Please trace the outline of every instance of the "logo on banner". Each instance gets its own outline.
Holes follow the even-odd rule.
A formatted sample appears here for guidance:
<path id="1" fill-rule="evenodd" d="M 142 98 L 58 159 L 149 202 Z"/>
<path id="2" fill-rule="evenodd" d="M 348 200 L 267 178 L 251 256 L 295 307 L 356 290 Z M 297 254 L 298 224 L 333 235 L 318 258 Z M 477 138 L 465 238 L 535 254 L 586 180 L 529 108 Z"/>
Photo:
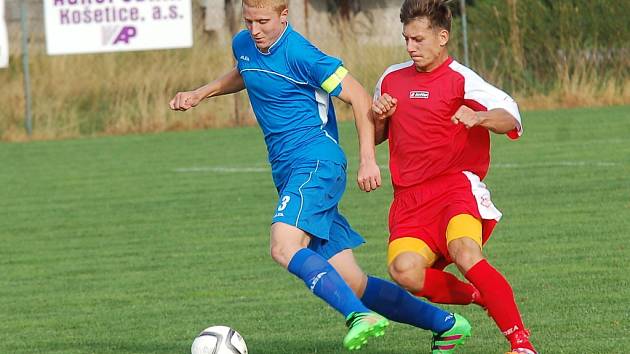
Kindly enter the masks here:
<path id="1" fill-rule="evenodd" d="M 192 0 L 41 0 L 44 4 L 47 52 L 51 55 L 110 52 L 140 50 L 151 50 L 192 47 L 193 42 L 192 19 Z"/>
<path id="2" fill-rule="evenodd" d="M 112 45 L 129 44 L 132 38 L 136 37 L 138 31 L 135 26 L 104 26 L 102 29 L 102 45 Z"/>

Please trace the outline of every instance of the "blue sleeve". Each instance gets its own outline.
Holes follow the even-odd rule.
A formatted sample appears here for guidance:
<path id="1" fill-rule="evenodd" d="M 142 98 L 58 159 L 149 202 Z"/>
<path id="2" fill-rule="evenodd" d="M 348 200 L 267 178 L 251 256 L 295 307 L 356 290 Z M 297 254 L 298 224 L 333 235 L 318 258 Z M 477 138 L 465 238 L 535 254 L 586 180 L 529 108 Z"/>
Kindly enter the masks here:
<path id="1" fill-rule="evenodd" d="M 291 65 L 292 69 L 299 77 L 307 82 L 314 87 L 323 89 L 333 96 L 338 95 L 341 91 L 341 81 L 347 72 L 343 67 L 343 62 L 339 59 L 325 54 L 305 39 L 299 38 L 299 40 L 295 40 L 291 42 L 288 61 Z M 343 75 L 339 74 L 341 70 Z"/>
<path id="2" fill-rule="evenodd" d="M 334 90 L 330 92 L 330 95 L 334 97 L 338 97 L 341 94 L 342 90 L 342 85 L 338 85 Z"/>
<path id="3" fill-rule="evenodd" d="M 234 36 L 232 42 L 232 52 L 234 57 L 237 64 L 237 68 L 240 69 L 240 63 L 238 51 L 243 49 L 244 43 L 244 35 L 248 35 L 245 31 L 241 31 Z"/>

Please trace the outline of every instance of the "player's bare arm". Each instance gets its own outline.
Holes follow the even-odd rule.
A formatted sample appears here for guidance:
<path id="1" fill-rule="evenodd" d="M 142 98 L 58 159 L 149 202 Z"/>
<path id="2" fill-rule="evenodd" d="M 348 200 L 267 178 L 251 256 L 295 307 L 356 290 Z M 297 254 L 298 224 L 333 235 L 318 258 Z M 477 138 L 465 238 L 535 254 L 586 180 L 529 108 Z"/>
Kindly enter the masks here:
<path id="1" fill-rule="evenodd" d="M 392 97 L 388 94 L 384 94 L 372 103 L 371 113 L 375 128 L 375 144 L 377 145 L 387 140 L 388 130 L 388 118 L 392 116 L 395 113 L 397 105 L 397 99 Z"/>
<path id="2" fill-rule="evenodd" d="M 493 132 L 499 134 L 505 134 L 515 129 L 518 125 L 516 118 L 506 110 L 501 108 L 493 109 L 489 111 L 481 111 L 477 112 L 466 106 L 461 106 L 451 119 L 454 124 L 463 124 L 467 128 L 471 128 L 478 125 L 484 127 Z"/>
<path id="3" fill-rule="evenodd" d="M 185 111 L 198 105 L 203 99 L 228 94 L 235 93 L 245 89 L 245 85 L 241 75 L 236 68 L 235 68 L 216 80 L 193 91 L 181 92 L 177 93 L 175 97 L 170 102 L 170 107 L 172 110 Z"/>
<path id="4" fill-rule="evenodd" d="M 359 140 L 360 150 L 360 160 L 359 171 L 357 177 L 357 182 L 359 187 L 362 191 L 369 192 L 378 188 L 382 185 L 380 170 L 376 161 L 375 153 L 374 124 L 370 112 L 371 99 L 368 93 L 358 81 L 349 74 L 342 80 L 342 90 L 339 97 L 342 101 L 352 105 L 354 117 Z"/>

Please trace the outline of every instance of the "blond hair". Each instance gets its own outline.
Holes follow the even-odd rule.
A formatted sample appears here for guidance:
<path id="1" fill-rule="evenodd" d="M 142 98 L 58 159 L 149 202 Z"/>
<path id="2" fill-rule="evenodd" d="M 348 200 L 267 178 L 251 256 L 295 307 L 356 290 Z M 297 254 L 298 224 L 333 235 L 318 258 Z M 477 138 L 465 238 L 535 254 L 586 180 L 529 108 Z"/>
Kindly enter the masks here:
<path id="1" fill-rule="evenodd" d="M 271 8 L 279 13 L 283 11 L 288 8 L 288 0 L 242 0 L 243 4 L 251 7 L 260 8 Z"/>

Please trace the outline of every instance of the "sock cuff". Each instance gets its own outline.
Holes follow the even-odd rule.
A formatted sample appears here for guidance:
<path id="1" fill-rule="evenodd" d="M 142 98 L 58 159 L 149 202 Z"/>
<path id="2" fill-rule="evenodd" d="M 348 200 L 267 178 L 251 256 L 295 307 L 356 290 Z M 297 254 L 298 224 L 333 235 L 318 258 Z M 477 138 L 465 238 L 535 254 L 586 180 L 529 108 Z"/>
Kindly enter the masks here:
<path id="1" fill-rule="evenodd" d="M 473 280 L 488 270 L 488 267 L 491 267 L 487 260 L 483 259 L 477 263 L 472 267 L 469 270 L 464 276 L 465 276 L 465 278 L 472 282 L 473 282 Z"/>
<path id="2" fill-rule="evenodd" d="M 378 299 L 383 297 L 391 300 L 392 296 L 396 298 L 398 294 L 395 290 L 398 286 L 393 283 L 383 279 L 376 277 L 367 274 L 367 280 L 361 301 L 367 302 L 371 302 Z"/>
<path id="3" fill-rule="evenodd" d="M 307 248 L 303 248 L 296 253 L 290 261 L 288 265 L 288 269 L 291 273 L 299 276 L 300 275 L 304 263 L 312 256 L 317 254 L 311 250 Z"/>
<path id="4" fill-rule="evenodd" d="M 370 302 L 373 293 L 375 289 L 375 282 L 374 278 L 369 275 L 367 275 L 367 280 L 366 285 L 361 298 L 359 299 L 365 304 L 366 302 Z"/>

